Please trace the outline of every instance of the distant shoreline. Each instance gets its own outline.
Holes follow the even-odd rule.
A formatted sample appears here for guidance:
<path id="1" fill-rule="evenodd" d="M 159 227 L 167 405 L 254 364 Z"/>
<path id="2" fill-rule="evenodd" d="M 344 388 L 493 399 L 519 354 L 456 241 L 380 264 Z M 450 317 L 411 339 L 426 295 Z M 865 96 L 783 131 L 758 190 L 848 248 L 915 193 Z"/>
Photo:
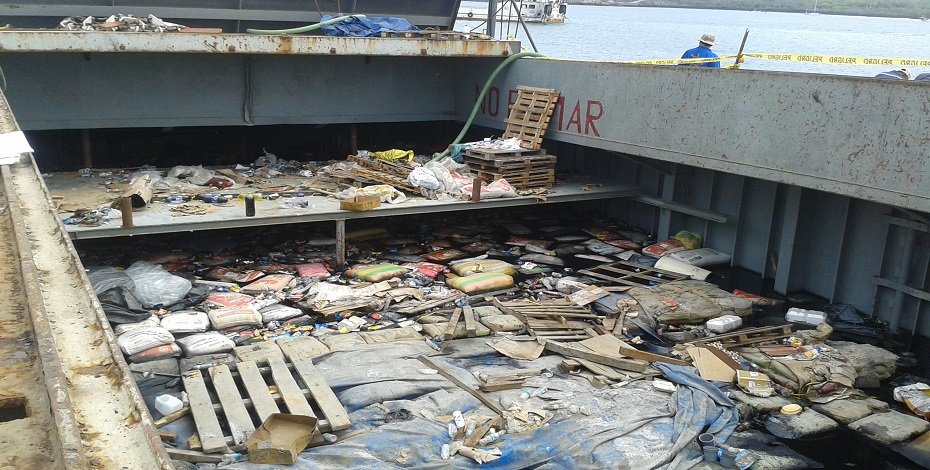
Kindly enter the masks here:
<path id="1" fill-rule="evenodd" d="M 773 12 L 796 13 L 810 13 L 814 6 L 814 0 L 807 1 L 801 0 L 771 0 L 767 2 L 752 5 L 753 9 L 747 9 L 747 3 L 741 4 L 735 0 L 634 0 L 630 1 L 610 0 L 569 0 L 570 5 L 634 7 L 673 8 Z M 821 5 L 816 14 L 833 15 L 901 18 L 920 19 L 924 17 L 930 17 L 930 6 L 924 12 L 919 8 L 887 7 L 869 7 L 870 3 L 866 0 L 851 0 L 841 8 Z M 805 5 L 809 8 L 799 8 Z"/>

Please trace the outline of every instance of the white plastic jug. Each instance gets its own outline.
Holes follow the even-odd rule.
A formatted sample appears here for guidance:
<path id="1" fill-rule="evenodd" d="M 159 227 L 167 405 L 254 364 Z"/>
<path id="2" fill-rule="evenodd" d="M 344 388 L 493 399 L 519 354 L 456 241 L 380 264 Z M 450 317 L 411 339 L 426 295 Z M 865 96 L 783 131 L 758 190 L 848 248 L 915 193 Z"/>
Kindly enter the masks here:
<path id="1" fill-rule="evenodd" d="M 174 396 L 166 394 L 156 396 L 155 401 L 155 408 L 163 415 L 168 415 L 183 408 L 183 401 Z"/>

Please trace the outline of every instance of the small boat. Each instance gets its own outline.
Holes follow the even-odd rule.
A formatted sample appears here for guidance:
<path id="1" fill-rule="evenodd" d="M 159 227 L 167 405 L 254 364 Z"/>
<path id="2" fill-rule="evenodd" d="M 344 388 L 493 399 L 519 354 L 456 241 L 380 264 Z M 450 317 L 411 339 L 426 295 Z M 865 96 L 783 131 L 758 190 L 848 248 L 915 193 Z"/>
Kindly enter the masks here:
<path id="1" fill-rule="evenodd" d="M 498 21 L 509 22 L 517 22 L 521 19 L 527 23 L 564 23 L 566 19 L 567 3 L 562 0 L 549 0 L 545 1 L 532 1 L 502 2 L 502 12 L 497 15 Z M 482 20 L 487 17 L 487 8 L 461 8 L 456 19 L 465 21 Z M 516 13 L 515 5 L 519 10 L 519 19 Z"/>

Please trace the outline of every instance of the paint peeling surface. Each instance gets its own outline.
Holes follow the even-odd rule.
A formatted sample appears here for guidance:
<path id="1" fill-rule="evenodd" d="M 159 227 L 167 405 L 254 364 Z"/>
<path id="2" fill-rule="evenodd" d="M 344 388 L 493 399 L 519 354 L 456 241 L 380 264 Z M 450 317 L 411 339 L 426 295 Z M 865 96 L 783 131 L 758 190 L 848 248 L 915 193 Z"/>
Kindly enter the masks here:
<path id="1" fill-rule="evenodd" d="M 924 211 L 930 209 L 930 130 L 925 121 L 930 109 L 930 86 L 924 83 L 826 75 L 720 70 L 687 67 L 622 65 L 614 63 L 553 60 L 521 60 L 496 80 L 480 108 L 476 123 L 498 129 L 519 84 L 560 89 L 562 98 L 553 115 L 547 138 L 677 163 L 748 176 Z M 457 117 L 464 120 L 490 70 L 481 67 L 463 71 L 465 88 L 457 90 Z"/>
<path id="2" fill-rule="evenodd" d="M 163 33 L 42 31 L 12 31 L 0 31 L 0 52 L 66 52 L 209 53 L 234 54 L 352 55 L 468 57 L 505 57 L 520 51 L 519 41 L 476 40 L 407 38 L 343 38 L 320 36 L 284 36 L 237 34 Z"/>

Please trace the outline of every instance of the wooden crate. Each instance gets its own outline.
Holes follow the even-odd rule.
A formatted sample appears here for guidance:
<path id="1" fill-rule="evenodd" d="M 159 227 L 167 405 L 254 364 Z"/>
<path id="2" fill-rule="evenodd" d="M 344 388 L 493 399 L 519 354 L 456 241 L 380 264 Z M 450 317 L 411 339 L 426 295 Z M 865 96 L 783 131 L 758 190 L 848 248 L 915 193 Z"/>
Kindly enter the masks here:
<path id="1" fill-rule="evenodd" d="M 336 431 L 349 428 L 351 423 L 344 408 L 308 358 L 295 358 L 290 356 L 288 362 L 273 357 L 259 362 L 249 361 L 208 367 L 206 375 L 199 370 L 191 370 L 182 375 L 183 384 L 189 398 L 191 410 L 204 453 L 228 453 L 230 446 L 241 445 L 270 414 L 283 412 L 299 415 L 319 417 L 318 426 L 322 432 Z M 277 390 L 273 392 L 270 386 L 274 386 Z"/>
<path id="2" fill-rule="evenodd" d="M 504 139 L 516 137 L 521 141 L 521 145 L 527 149 L 536 150 L 540 149 L 543 136 L 548 126 L 555 107 L 560 97 L 560 92 L 553 89 L 517 86 L 518 94 L 516 101 L 510 108 L 509 116 L 505 120 L 507 127 L 503 135 Z"/>
<path id="3" fill-rule="evenodd" d="M 532 337 L 563 341 L 577 341 L 597 336 L 605 333 L 602 326 L 586 321 L 600 322 L 600 318 L 587 307 L 568 302 L 564 300 L 542 301 L 516 300 L 508 302 L 501 302 L 495 299 L 493 304 L 505 313 L 515 316 L 525 324 L 528 332 Z"/>
<path id="4" fill-rule="evenodd" d="M 340 202 L 340 210 L 365 211 L 373 209 L 381 205 L 380 196 L 356 196 L 352 199 L 342 200 Z"/>
<path id="5" fill-rule="evenodd" d="M 393 186 L 397 189 L 417 194 L 419 194 L 419 190 L 413 187 L 407 180 L 408 175 L 412 171 L 412 167 L 403 164 L 377 160 L 368 159 L 350 155 L 346 160 L 357 163 L 361 168 L 352 168 L 351 173 L 363 179 Z"/>
<path id="6" fill-rule="evenodd" d="M 646 267 L 632 263 L 621 261 L 601 265 L 586 269 L 578 270 L 579 273 L 594 278 L 608 281 L 612 283 L 636 287 L 667 283 L 672 281 L 689 279 L 689 276 L 679 274 L 655 268 Z"/>

